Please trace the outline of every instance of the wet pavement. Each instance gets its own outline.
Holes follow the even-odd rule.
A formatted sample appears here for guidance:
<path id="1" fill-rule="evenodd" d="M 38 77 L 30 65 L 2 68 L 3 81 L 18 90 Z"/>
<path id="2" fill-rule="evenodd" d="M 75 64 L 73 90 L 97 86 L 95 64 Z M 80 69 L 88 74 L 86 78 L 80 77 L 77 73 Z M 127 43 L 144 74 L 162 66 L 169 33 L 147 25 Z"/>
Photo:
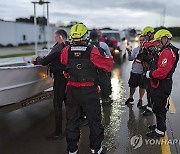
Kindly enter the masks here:
<path id="1" fill-rule="evenodd" d="M 102 114 L 103 118 L 102 120 L 105 130 L 105 138 L 103 143 L 107 148 L 107 153 L 110 154 L 158 154 L 163 153 L 163 150 L 161 150 L 161 145 L 155 144 L 146 144 L 145 139 L 148 139 L 145 135 L 147 131 L 147 126 L 154 123 L 155 120 L 153 114 L 152 116 L 144 117 L 140 114 L 143 112 L 136 107 L 138 99 L 138 92 L 135 93 L 135 102 L 133 106 L 125 106 L 124 103 L 127 98 L 129 94 L 128 80 L 130 73 L 131 63 L 126 60 L 123 64 L 115 66 L 112 72 L 112 95 L 113 103 L 111 107 L 107 106 L 102 108 Z M 52 100 L 46 100 L 36 104 L 32 105 L 25 108 L 1 115 L 0 118 L 0 154 L 66 154 L 66 142 L 65 138 L 62 140 L 46 140 L 44 136 L 52 132 L 53 132 L 54 124 L 54 114 L 53 109 Z M 180 71 L 177 67 L 177 71 L 174 78 L 174 85 L 172 96 L 176 109 L 176 113 L 172 114 L 168 113 L 167 124 L 167 133 L 169 139 L 180 139 L 180 136 L 178 132 L 180 129 L 178 123 L 180 115 L 180 105 L 178 105 L 179 101 L 178 97 L 180 89 L 180 85 L 178 83 L 178 76 L 180 75 Z M 80 154 L 90 154 L 89 145 L 89 130 L 87 126 L 81 128 L 81 137 L 79 143 L 79 148 Z M 175 144 L 170 146 L 172 154 L 176 154 L 180 153 L 180 144 Z M 64 113 L 63 126 L 65 129 L 65 108 Z M 143 104 L 146 104 L 146 100 L 144 96 Z"/>
<path id="2" fill-rule="evenodd" d="M 54 114 L 52 104 L 52 100 L 48 100 L 32 105 L 25 108 L 1 115 L 0 120 L 0 151 L 4 154 L 18 154 L 23 153 L 27 154 L 31 153 L 44 154 L 49 154 L 66 153 L 66 142 L 64 138 L 62 141 L 58 140 L 54 141 L 45 140 L 45 135 L 53 131 L 54 121 Z M 124 106 L 123 104 L 124 100 L 123 96 L 124 94 L 124 90 L 120 76 L 119 68 L 115 68 L 113 72 L 112 84 L 115 85 L 112 89 L 113 105 L 111 106 L 106 106 L 102 108 L 102 112 L 103 118 L 102 120 L 105 128 L 105 138 L 103 144 L 106 146 L 109 153 L 113 153 L 118 145 L 116 136 L 121 126 L 121 120 Z M 81 129 L 81 138 L 79 143 L 79 147 L 80 153 L 85 154 L 90 153 L 89 148 L 89 128 L 86 126 Z M 65 128 L 65 117 L 63 121 Z"/>
<path id="3" fill-rule="evenodd" d="M 122 117 L 121 126 L 117 134 L 118 147 L 116 147 L 114 154 L 120 154 L 118 153 L 125 154 L 149 154 L 153 153 L 156 154 L 160 154 L 161 152 L 161 147 L 158 145 L 152 145 L 154 146 L 144 144 L 144 139 L 148 139 L 145 135 L 147 131 L 149 131 L 146 126 L 153 124 L 155 119 L 155 117 L 153 116 L 143 117 L 142 114 L 143 111 L 136 107 L 139 98 L 138 95 L 138 89 L 137 89 L 134 96 L 134 105 L 126 106 L 124 108 Z M 124 103 L 127 98 L 129 97 L 129 92 L 128 81 L 130 74 L 131 62 L 126 61 L 120 66 L 121 74 L 121 80 L 123 81 L 124 93 L 124 98 L 126 98 L 123 103 Z M 147 104 L 146 96 L 147 95 L 144 95 L 143 104 Z M 132 137 L 137 137 L 137 141 L 132 143 Z M 140 138 L 142 138 L 142 146 L 140 143 Z M 138 142 L 139 144 L 140 147 L 138 147 Z"/>

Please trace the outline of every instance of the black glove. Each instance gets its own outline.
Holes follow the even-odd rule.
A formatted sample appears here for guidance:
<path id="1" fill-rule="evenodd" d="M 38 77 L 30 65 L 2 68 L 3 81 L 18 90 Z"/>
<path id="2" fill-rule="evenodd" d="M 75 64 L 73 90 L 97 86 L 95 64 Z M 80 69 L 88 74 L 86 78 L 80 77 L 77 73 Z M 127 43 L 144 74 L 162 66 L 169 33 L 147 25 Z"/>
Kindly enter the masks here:
<path id="1" fill-rule="evenodd" d="M 41 65 L 42 58 L 38 56 L 36 59 L 36 63 L 35 61 L 36 65 Z"/>
<path id="2" fill-rule="evenodd" d="M 155 86 L 159 85 L 159 80 L 155 78 L 152 77 L 151 79 L 154 85 L 157 85 Z"/>
<path id="3" fill-rule="evenodd" d="M 149 48 L 148 46 L 148 50 L 147 48 L 148 52 L 153 53 L 153 52 L 157 52 L 157 48 L 154 46 L 150 46 Z"/>
<path id="4" fill-rule="evenodd" d="M 147 49 L 149 54 L 153 56 L 154 59 L 155 57 L 155 60 L 158 56 L 158 50 L 155 46 L 151 46 Z"/>

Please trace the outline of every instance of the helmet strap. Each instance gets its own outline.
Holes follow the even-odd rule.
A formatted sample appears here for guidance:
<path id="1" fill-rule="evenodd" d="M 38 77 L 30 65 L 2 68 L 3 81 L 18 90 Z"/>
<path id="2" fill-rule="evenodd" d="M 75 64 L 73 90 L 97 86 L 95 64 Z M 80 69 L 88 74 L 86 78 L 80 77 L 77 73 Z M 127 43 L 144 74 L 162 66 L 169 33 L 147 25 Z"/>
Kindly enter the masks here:
<path id="1" fill-rule="evenodd" d="M 147 34 L 149 38 L 149 42 L 152 38 L 152 33 L 149 32 L 149 34 Z"/>
<path id="2" fill-rule="evenodd" d="M 166 42 L 165 43 L 164 45 L 161 39 L 161 44 L 163 45 L 163 49 L 167 47 L 168 45 L 168 38 Z"/>

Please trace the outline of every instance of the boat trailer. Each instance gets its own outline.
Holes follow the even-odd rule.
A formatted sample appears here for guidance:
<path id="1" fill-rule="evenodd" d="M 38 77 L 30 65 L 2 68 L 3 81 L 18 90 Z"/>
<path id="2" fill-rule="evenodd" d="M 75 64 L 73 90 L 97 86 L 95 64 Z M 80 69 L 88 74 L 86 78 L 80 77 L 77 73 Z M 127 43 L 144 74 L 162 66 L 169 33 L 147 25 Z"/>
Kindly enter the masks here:
<path id="1" fill-rule="evenodd" d="M 18 109 L 26 107 L 30 105 L 35 104 L 39 102 L 44 100 L 51 99 L 53 96 L 53 90 L 49 90 L 51 91 L 45 91 L 40 93 L 36 95 L 31 97 L 19 102 L 7 105 L 1 106 L 0 107 L 0 115 L 3 114 L 16 110 L 18 110 Z"/>

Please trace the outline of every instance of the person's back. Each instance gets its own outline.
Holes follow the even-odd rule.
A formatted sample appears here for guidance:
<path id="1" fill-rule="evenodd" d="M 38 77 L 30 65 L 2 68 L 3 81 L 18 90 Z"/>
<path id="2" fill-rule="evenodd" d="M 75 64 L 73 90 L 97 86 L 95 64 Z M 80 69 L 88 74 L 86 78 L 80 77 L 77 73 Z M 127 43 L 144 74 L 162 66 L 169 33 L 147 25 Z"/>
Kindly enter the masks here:
<path id="1" fill-rule="evenodd" d="M 111 86 L 111 72 L 106 72 L 102 70 L 99 70 L 99 77 L 98 82 L 100 86 L 101 90 L 102 105 L 111 105 L 112 101 L 112 99 L 108 96 L 112 93 Z M 103 42 L 100 42 L 98 41 L 100 36 L 99 37 L 98 30 L 95 29 L 90 32 L 90 38 L 91 40 L 90 45 L 96 46 L 100 51 L 101 54 L 106 57 L 112 57 L 111 53 L 107 44 Z"/>
<path id="2" fill-rule="evenodd" d="M 67 70 L 69 75 L 68 79 L 67 88 L 67 94 L 66 92 L 67 97 L 66 108 L 67 122 L 66 129 L 67 149 L 70 154 L 78 154 L 78 146 L 77 144 L 79 140 L 80 134 L 79 127 L 80 111 L 80 107 L 82 107 L 88 120 L 88 124 L 90 129 L 90 147 L 93 154 L 100 153 L 98 154 L 103 154 L 104 152 L 103 148 L 101 147 L 101 143 L 104 137 L 103 132 L 103 127 L 101 123 L 101 109 L 97 87 L 96 80 L 97 80 L 98 72 L 97 74 L 98 69 L 103 69 L 109 72 L 112 66 L 112 59 L 104 57 L 101 55 L 97 47 L 87 46 L 87 33 L 88 31 L 86 26 L 81 23 L 74 25 L 71 29 L 70 34 L 73 44 L 64 48 L 61 55 L 61 63 L 67 66 Z"/>

